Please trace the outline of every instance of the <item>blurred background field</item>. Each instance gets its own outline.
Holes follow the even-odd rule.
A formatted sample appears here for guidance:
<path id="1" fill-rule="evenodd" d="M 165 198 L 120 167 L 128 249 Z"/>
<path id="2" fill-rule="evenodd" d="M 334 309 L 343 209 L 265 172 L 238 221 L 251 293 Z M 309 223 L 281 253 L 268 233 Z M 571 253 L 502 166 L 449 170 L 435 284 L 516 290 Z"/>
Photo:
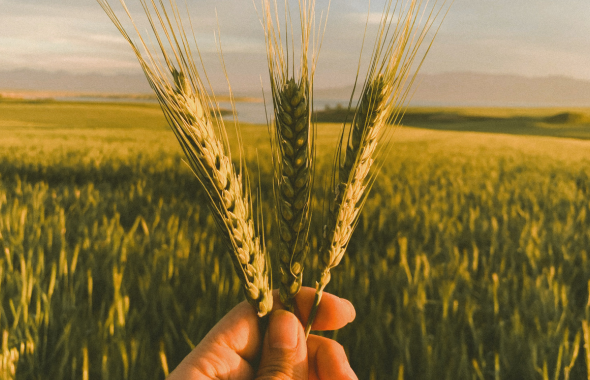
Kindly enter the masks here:
<path id="1" fill-rule="evenodd" d="M 326 290 L 351 300 L 358 310 L 354 324 L 332 334 L 347 350 L 352 366 L 362 379 L 579 379 L 588 377 L 590 333 L 589 280 L 590 206 L 590 109 L 417 108 L 408 110 L 403 127 L 396 129 L 392 152 L 368 200 L 346 256 Z M 182 161 L 181 152 L 157 105 L 149 104 L 0 100 L 0 328 L 3 332 L 0 379 L 160 379 L 180 361 L 222 315 L 242 299 L 238 283 L 196 180 Z M 247 158 L 262 212 L 269 250 L 273 252 L 271 173 L 266 125 L 241 125 Z M 317 132 L 318 156 L 316 212 L 311 232 L 312 252 L 317 249 L 321 231 L 322 186 L 328 178 L 333 148 L 339 132 L 341 113 L 321 114 Z M 314 285 L 314 270 L 306 270 L 305 285 Z M 233 145 L 235 141 L 232 123 L 227 123 Z M 313 253 L 307 267 L 315 267 Z"/>

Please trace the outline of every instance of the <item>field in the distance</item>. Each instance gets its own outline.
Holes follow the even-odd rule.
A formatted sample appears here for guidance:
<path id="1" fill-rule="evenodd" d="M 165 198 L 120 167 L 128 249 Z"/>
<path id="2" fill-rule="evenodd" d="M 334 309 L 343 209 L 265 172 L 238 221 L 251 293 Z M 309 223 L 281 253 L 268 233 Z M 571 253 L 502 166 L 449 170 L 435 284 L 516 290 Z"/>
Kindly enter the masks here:
<path id="1" fill-rule="evenodd" d="M 588 117 L 590 110 L 458 109 L 423 109 L 410 112 L 416 118 L 395 132 L 393 150 L 368 200 L 346 258 L 334 272 L 328 291 L 350 299 L 357 308 L 357 321 L 334 335 L 345 347 L 360 379 L 579 379 L 587 377 L 588 307 L 590 224 L 590 141 L 552 136 L 569 136 L 574 128 L 585 139 L 586 121 L 576 116 L 551 122 L 549 118 L 565 112 Z M 234 274 L 195 179 L 181 160 L 181 153 L 157 106 L 134 104 L 100 104 L 0 101 L 0 329 L 3 335 L 0 378 L 12 378 L 10 363 L 15 364 L 17 379 L 159 379 L 179 362 L 225 312 L 242 299 Z M 266 126 L 243 125 L 242 132 L 254 184 L 259 182 L 268 248 L 273 251 L 272 213 L 268 140 Z M 322 191 L 339 125 L 318 125 L 317 209 L 321 207 Z M 308 266 L 315 266 L 313 256 L 322 230 L 318 211 L 311 231 L 312 253 Z M 307 285 L 314 284 L 313 269 L 304 277 Z M 548 131 L 529 136 L 531 128 Z"/>

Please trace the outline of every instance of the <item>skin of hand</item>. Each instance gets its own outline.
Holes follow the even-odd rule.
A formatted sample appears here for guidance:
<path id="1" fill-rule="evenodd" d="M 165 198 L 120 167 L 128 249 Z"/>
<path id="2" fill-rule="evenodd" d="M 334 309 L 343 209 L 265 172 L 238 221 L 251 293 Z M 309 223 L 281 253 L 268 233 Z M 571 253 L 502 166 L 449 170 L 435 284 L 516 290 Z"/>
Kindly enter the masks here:
<path id="1" fill-rule="evenodd" d="M 314 299 L 315 289 L 303 286 L 296 298 L 295 314 L 286 311 L 280 302 L 277 292 L 273 293 L 274 305 L 265 334 L 262 335 L 259 320 L 253 308 L 245 301 L 239 304 L 220 320 L 198 345 L 179 365 L 169 376 L 167 380 L 208 380 L 217 379 L 240 380 L 354 380 L 358 379 L 351 368 L 342 346 L 333 340 L 311 334 L 306 342 L 303 328 L 306 324 Z M 313 326 L 313 330 L 338 330 L 354 320 L 356 313 L 351 302 L 324 292 Z"/>

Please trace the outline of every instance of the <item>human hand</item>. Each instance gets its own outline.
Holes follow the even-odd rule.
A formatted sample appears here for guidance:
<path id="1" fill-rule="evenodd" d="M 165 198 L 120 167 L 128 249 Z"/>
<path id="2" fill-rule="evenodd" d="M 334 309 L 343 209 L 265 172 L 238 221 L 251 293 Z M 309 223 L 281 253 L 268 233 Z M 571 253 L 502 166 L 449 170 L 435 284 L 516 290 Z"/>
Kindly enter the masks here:
<path id="1" fill-rule="evenodd" d="M 263 337 L 260 329 L 259 320 L 253 308 L 245 301 L 239 304 L 220 320 L 198 345 L 169 376 L 168 380 L 205 380 L 220 379 L 243 380 L 354 380 L 358 379 L 350 367 L 343 347 L 333 340 L 311 334 L 306 342 L 303 327 L 307 322 L 308 315 L 314 300 L 315 289 L 303 286 L 296 297 L 296 315 L 286 311 L 279 300 L 278 293 L 274 292 L 274 305 L 266 332 Z M 356 314 L 351 302 L 324 292 L 313 326 L 313 330 L 333 330 L 341 328 L 354 320 Z"/>

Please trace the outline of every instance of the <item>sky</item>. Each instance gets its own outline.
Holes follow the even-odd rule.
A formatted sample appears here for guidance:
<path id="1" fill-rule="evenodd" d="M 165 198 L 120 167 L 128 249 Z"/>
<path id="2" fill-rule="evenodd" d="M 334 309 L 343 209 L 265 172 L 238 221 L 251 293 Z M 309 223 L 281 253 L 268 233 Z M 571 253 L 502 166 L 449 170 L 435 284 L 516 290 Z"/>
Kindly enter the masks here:
<path id="1" fill-rule="evenodd" d="M 430 74 L 465 71 L 529 76 L 566 76 L 590 81 L 590 0 L 455 0 L 443 23 L 421 71 Z M 139 66 L 129 47 L 95 0 L 0 0 L 0 70 L 27 69 L 105 74 L 140 73 Z M 219 30 L 227 73 L 234 89 L 259 88 L 267 74 L 264 36 L 254 3 L 259 4 L 261 0 L 181 0 L 178 4 L 187 4 L 207 71 L 215 82 L 224 79 L 214 35 Z M 366 0 L 332 0 L 316 74 L 316 86 L 325 88 L 349 85 L 354 81 L 367 17 L 369 21 L 368 40 L 374 35 L 384 0 Z M 136 0 L 126 0 L 133 15 L 141 20 L 142 12 Z M 317 18 L 325 15 L 328 0 L 317 0 Z M 110 0 L 114 7 L 119 0 Z"/>

